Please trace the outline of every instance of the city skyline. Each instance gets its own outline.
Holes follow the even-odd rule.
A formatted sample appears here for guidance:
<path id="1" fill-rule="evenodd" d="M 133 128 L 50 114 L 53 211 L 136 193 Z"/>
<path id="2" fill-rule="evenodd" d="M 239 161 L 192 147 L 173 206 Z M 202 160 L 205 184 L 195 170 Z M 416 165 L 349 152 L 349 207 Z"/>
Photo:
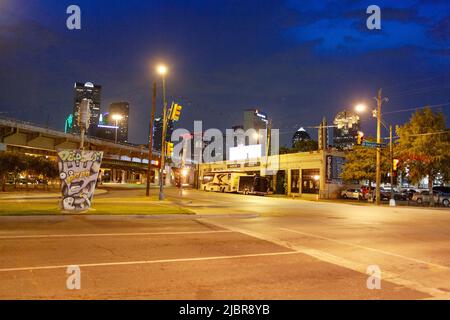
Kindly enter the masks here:
<path id="1" fill-rule="evenodd" d="M 2 27 L 1 68 L 6 71 L 0 76 L 0 84 L 9 95 L 0 94 L 0 104 L 6 116 L 37 122 L 59 128 L 70 111 L 71 99 L 70 89 L 74 81 L 92 81 L 103 85 L 102 99 L 105 106 L 116 100 L 129 101 L 135 111 L 130 120 L 129 141 L 146 144 L 151 101 L 151 88 L 153 80 L 158 81 L 158 110 L 161 110 L 161 84 L 152 67 L 161 60 L 169 66 L 170 72 L 167 77 L 168 99 L 175 100 L 189 110 L 178 125 L 189 129 L 195 120 L 203 120 L 206 127 L 223 129 L 224 124 L 230 127 L 239 121 L 241 109 L 258 106 L 273 117 L 273 126 L 281 129 L 281 144 L 287 144 L 297 128 L 318 125 L 324 115 L 330 122 L 336 113 L 362 101 L 374 105 L 374 98 L 379 87 L 390 100 L 383 109 L 387 112 L 439 104 L 449 119 L 449 56 L 450 40 L 447 34 L 449 5 L 446 1 L 437 1 L 431 6 L 424 1 L 380 2 L 383 12 L 382 31 L 372 31 L 365 28 L 367 4 L 363 1 L 349 1 L 337 6 L 326 2 L 319 4 L 270 1 L 260 5 L 251 0 L 238 7 L 219 1 L 213 5 L 202 1 L 190 4 L 174 1 L 169 8 L 162 2 L 106 5 L 85 1 L 78 2 L 83 13 L 82 30 L 68 30 L 65 25 L 67 3 L 42 1 L 24 6 L 21 1 L 5 1 L 0 14 Z M 390 113 L 387 117 L 390 123 L 401 124 L 409 119 L 411 112 Z M 361 118 L 363 129 L 373 136 L 375 124 L 372 118 L 367 115 Z M 123 14 L 134 18 L 127 20 L 126 31 L 117 20 Z M 43 71 L 52 65 L 52 72 Z"/>
<path id="2" fill-rule="evenodd" d="M 290 0 L 106 0 L 0 0 L 0 289 L 0 300 L 147 300 L 149 316 L 162 314 L 167 319 L 220 319 L 227 318 L 286 319 L 306 310 L 297 300 L 334 300 L 330 310 L 336 317 L 336 300 L 450 300 L 450 0 L 334 0 L 312 1 Z M 353 313 L 347 302 L 342 311 Z M 311 311 L 322 311 L 313 302 Z"/>

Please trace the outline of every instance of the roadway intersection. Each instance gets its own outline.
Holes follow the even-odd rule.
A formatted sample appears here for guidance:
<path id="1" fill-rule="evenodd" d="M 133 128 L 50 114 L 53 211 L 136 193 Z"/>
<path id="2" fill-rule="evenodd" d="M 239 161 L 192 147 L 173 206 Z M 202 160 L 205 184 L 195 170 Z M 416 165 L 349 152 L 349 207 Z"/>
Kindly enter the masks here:
<path id="1" fill-rule="evenodd" d="M 433 209 L 402 207 L 390 208 L 337 203 L 327 203 L 277 198 L 201 192 L 194 190 L 185 190 L 182 199 L 174 188 L 166 191 L 170 200 L 197 213 L 197 215 L 137 216 L 99 216 L 91 215 L 67 216 L 0 217 L 0 298 L 65 299 L 450 299 L 450 211 L 446 209 Z M 68 265 L 77 265 L 81 271 L 81 289 L 69 290 L 66 285 Z M 367 289 L 368 269 L 375 265 L 381 272 L 381 289 Z M 109 198 L 139 195 L 143 190 L 116 190 L 97 197 Z"/>

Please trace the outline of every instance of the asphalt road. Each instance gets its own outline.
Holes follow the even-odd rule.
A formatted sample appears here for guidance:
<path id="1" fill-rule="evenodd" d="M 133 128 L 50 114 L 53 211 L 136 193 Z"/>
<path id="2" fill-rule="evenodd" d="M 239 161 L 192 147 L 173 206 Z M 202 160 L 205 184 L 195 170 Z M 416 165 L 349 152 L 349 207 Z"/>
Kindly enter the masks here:
<path id="1" fill-rule="evenodd" d="M 325 203 L 286 199 L 202 192 L 186 189 L 181 199 L 177 190 L 167 190 L 168 197 L 177 203 L 197 212 L 199 216 L 186 216 L 159 218 L 148 216 L 100 216 L 0 217 L 0 299 L 57 299 L 330 299 L 450 299 L 450 209 L 440 209 L 376 207 L 337 203 Z M 68 290 L 66 283 L 69 276 L 66 272 L 69 265 L 79 266 L 81 274 L 80 289 Z M 368 289 L 368 269 L 381 271 L 381 289 Z M 110 191 L 98 197 L 132 196 L 142 194 L 144 190 Z"/>

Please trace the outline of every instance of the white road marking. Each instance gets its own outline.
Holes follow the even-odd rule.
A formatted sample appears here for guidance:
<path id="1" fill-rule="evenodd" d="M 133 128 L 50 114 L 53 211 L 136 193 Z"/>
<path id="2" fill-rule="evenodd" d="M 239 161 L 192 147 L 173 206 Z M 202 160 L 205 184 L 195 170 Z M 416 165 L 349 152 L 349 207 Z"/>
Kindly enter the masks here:
<path id="1" fill-rule="evenodd" d="M 299 254 L 295 251 L 285 251 L 283 252 L 275 252 L 265 253 L 249 254 L 239 255 L 219 256 L 206 257 L 190 258 L 172 259 L 154 260 L 149 260 L 133 261 L 113 262 L 99 263 L 83 264 L 73 263 L 65 265 L 43 266 L 29 267 L 7 268 L 0 269 L 0 272 L 30 271 L 39 270 L 44 270 L 66 268 L 70 265 L 76 265 L 80 267 L 80 268 L 89 267 L 116 266 L 130 265 L 147 264 L 169 263 L 180 262 L 203 261 L 217 260 L 234 259 L 243 258 L 260 257 L 271 256 L 288 255 Z"/>
<path id="2" fill-rule="evenodd" d="M 412 261 L 413 262 L 447 270 L 450 270 L 450 267 L 434 263 L 433 263 L 418 259 L 409 257 L 402 255 L 382 250 L 364 246 L 351 243 L 335 239 L 317 235 L 303 232 L 286 228 L 278 228 L 282 230 L 303 235 L 310 237 L 316 238 L 344 245 L 362 249 L 396 257 L 406 260 Z"/>
<path id="3" fill-rule="evenodd" d="M 322 261 L 343 267 L 363 274 L 367 274 L 366 271 L 367 265 L 346 259 L 326 252 L 311 248 L 292 244 L 292 243 L 280 239 L 276 237 L 247 230 L 237 227 L 224 225 L 215 221 L 209 221 L 207 222 L 219 227 L 241 233 L 259 239 L 264 240 L 295 251 L 315 258 Z M 387 271 L 383 271 L 383 280 L 403 286 L 410 289 L 424 293 L 436 298 L 441 298 L 450 299 L 450 293 L 436 288 L 431 288 L 417 282 L 405 279 L 398 275 Z"/>
<path id="4" fill-rule="evenodd" d="M 209 231 L 196 231 L 174 232 L 161 232 L 139 233 L 109 233 L 93 234 L 89 233 L 83 234 L 57 234 L 51 235 L 53 234 L 41 235 L 30 235 L 0 236 L 0 240 L 14 239 L 47 238 L 59 238 L 82 237 L 100 237 L 123 236 L 139 236 L 176 235 L 202 234 L 221 233 L 231 233 L 234 231 L 228 230 L 211 230 Z"/>

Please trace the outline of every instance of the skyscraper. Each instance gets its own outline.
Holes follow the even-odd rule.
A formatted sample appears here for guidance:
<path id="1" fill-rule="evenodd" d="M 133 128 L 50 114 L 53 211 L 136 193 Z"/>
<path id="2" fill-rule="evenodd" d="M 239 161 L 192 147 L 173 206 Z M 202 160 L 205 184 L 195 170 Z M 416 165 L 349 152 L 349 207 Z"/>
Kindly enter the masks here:
<path id="1" fill-rule="evenodd" d="M 338 149 L 343 150 L 351 149 L 356 142 L 358 133 L 360 130 L 360 117 L 354 112 L 345 110 L 338 113 L 334 119 L 334 124 L 335 126 L 333 132 L 333 142 L 334 146 Z"/>
<path id="2" fill-rule="evenodd" d="M 101 97 L 101 85 L 95 85 L 90 82 L 82 83 L 76 82 L 74 88 L 74 94 L 73 123 L 71 132 L 79 135 L 80 131 L 77 120 L 78 118 L 80 105 L 82 100 L 86 98 L 90 101 L 90 125 L 87 134 L 91 136 L 95 136 L 96 134 L 97 126 L 99 122 L 100 109 Z"/>
<path id="3" fill-rule="evenodd" d="M 248 109 L 244 111 L 244 122 L 243 127 L 245 131 L 250 129 L 254 129 L 258 131 L 261 129 L 266 129 L 267 127 L 268 119 L 267 114 L 264 113 L 257 109 Z"/>
<path id="4" fill-rule="evenodd" d="M 99 119 L 99 123 L 97 127 L 96 136 L 96 137 L 107 140 L 114 141 L 115 139 L 115 132 L 116 128 L 110 118 L 109 113 L 104 113 L 106 114 L 100 114 Z"/>
<path id="5" fill-rule="evenodd" d="M 301 127 L 295 132 L 292 138 L 292 147 L 295 147 L 296 143 L 306 141 L 310 141 L 311 139 L 310 135 L 309 135 L 303 127 Z"/>
<path id="6" fill-rule="evenodd" d="M 110 121 L 112 125 L 116 125 L 116 121 L 110 119 L 114 119 L 114 115 L 119 115 L 121 120 L 117 120 L 117 127 L 118 125 L 117 134 L 117 142 L 125 143 L 128 142 L 128 135 L 129 113 L 129 102 L 115 102 L 110 104 L 109 109 L 109 115 Z"/>
<path id="7" fill-rule="evenodd" d="M 153 150 L 160 151 L 161 151 L 162 141 L 162 137 L 163 121 L 162 117 L 158 117 L 154 119 L 153 134 Z M 166 134 L 166 141 L 170 141 L 173 131 L 174 127 L 173 125 L 173 121 L 169 120 L 168 123 Z"/>

